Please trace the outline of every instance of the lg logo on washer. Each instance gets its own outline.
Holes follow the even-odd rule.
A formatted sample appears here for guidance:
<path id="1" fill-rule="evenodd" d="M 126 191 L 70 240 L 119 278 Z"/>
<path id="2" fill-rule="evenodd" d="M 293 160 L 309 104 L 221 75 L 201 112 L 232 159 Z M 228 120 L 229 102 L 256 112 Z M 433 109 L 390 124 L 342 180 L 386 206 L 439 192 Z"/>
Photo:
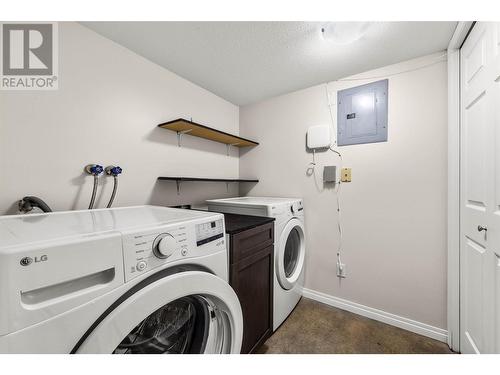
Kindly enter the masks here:
<path id="1" fill-rule="evenodd" d="M 48 260 L 48 256 L 47 255 L 43 255 L 39 257 L 30 258 L 32 257 L 25 257 L 20 260 L 20 264 L 23 266 L 27 266 L 33 263 L 33 262 L 37 263 L 44 262 Z"/>
<path id="2" fill-rule="evenodd" d="M 58 81 L 57 72 L 58 68 L 57 43 L 57 23 L 2 23 L 0 29 L 2 35 L 0 39 L 1 49 L 0 68 L 0 89 L 5 90 L 52 90 L 58 88 Z"/>

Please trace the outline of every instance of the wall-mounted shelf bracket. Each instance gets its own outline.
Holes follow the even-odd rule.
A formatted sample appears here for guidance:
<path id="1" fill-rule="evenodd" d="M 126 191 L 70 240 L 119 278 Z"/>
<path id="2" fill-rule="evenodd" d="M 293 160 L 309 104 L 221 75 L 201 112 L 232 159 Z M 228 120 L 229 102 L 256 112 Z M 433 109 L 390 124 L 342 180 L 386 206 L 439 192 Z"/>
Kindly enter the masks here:
<path id="1" fill-rule="evenodd" d="M 234 143 L 230 144 L 226 144 L 227 150 L 227 156 L 231 155 L 230 154 L 230 147 L 233 146 L 237 146 L 241 143 Z"/>
<path id="2" fill-rule="evenodd" d="M 178 148 L 179 147 L 181 147 L 181 143 L 182 135 L 185 134 L 186 134 L 192 131 L 192 129 L 185 129 L 187 130 L 177 131 Z"/>

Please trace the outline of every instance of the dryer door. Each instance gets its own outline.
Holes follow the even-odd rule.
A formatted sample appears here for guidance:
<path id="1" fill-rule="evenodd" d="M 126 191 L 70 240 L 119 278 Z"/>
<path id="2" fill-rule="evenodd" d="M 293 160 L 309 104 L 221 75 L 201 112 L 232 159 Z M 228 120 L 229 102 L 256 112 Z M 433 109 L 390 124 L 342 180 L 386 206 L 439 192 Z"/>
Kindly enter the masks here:
<path id="1" fill-rule="evenodd" d="M 279 240 L 277 252 L 276 267 L 277 277 L 280 284 L 284 289 L 292 289 L 302 273 L 304 265 L 305 251 L 305 242 L 304 227 L 301 221 L 296 218 L 292 218 L 285 226 Z"/>
<path id="2" fill-rule="evenodd" d="M 87 332 L 73 350 L 73 353 L 153 354 L 214 353 L 239 353 L 242 339 L 242 313 L 238 298 L 230 286 L 220 278 L 207 272 L 199 271 L 184 271 L 158 278 L 156 274 L 133 287 L 110 307 Z"/>

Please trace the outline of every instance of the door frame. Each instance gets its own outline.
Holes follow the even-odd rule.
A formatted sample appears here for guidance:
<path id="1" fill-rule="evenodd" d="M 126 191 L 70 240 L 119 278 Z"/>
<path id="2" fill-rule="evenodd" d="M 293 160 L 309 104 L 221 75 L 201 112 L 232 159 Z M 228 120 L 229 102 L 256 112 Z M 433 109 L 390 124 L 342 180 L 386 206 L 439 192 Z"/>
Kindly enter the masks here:
<path id="1" fill-rule="evenodd" d="M 448 344 L 453 351 L 460 352 L 460 346 L 460 127 L 461 123 L 460 114 L 460 50 L 475 22 L 470 21 L 458 23 L 447 49 L 448 81 L 448 208 L 447 217 L 448 221 L 447 234 L 447 251 L 448 255 L 447 274 L 447 316 Z"/>

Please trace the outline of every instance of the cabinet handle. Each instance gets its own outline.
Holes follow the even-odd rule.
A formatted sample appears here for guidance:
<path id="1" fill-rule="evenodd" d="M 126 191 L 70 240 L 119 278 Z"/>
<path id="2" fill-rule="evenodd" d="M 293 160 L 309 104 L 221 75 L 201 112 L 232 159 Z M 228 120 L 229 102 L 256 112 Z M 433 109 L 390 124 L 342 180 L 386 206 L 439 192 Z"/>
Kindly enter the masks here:
<path id="1" fill-rule="evenodd" d="M 487 227 L 480 225 L 478 225 L 477 230 L 480 231 L 478 232 L 487 231 Z"/>

